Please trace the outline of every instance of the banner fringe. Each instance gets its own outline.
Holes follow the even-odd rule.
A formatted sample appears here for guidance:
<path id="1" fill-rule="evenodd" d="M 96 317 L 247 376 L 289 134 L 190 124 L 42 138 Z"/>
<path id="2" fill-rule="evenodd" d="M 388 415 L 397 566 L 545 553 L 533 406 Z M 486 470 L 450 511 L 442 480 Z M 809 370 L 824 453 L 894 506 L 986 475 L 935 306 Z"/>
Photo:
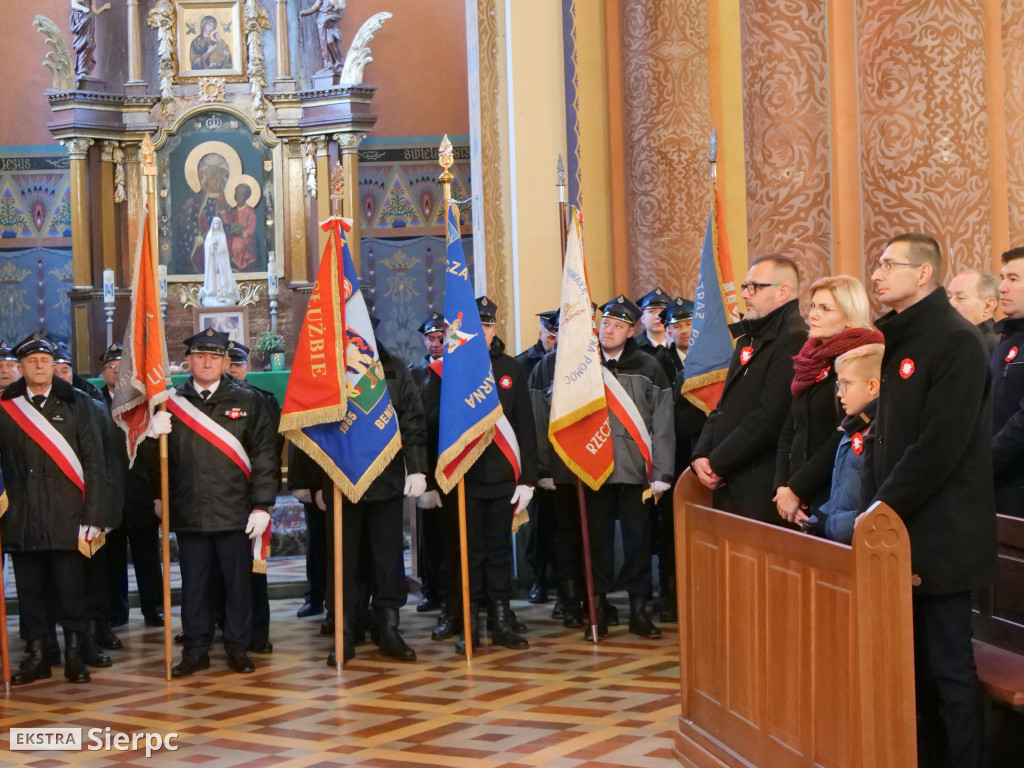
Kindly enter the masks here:
<path id="1" fill-rule="evenodd" d="M 315 442 L 299 429 L 291 432 L 285 433 L 289 440 L 319 465 L 352 503 L 358 502 L 369 487 L 380 475 L 397 454 L 402 447 L 400 432 L 396 433 L 360 478 L 354 483 L 335 465 L 333 461 Z"/>
<path id="2" fill-rule="evenodd" d="M 500 404 L 492 412 L 479 421 L 464 433 L 459 440 L 438 457 L 435 478 L 442 491 L 446 494 L 456 487 L 459 481 L 468 469 L 484 451 L 493 439 L 494 427 L 503 414 Z M 466 468 L 449 478 L 445 476 L 443 469 L 449 463 L 456 458 L 474 441 L 480 439 L 480 442 L 463 458 L 462 463 Z"/>

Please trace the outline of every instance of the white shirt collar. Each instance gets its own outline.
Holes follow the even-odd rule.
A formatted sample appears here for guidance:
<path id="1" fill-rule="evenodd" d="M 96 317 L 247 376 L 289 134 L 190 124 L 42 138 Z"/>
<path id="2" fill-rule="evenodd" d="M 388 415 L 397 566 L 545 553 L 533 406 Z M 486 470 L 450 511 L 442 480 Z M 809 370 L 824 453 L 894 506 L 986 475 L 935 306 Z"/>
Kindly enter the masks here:
<path id="1" fill-rule="evenodd" d="M 195 381 L 193 376 L 193 385 L 197 392 L 202 392 L 204 388 L 209 391 L 211 396 L 216 392 L 222 379 L 219 379 L 215 382 L 207 387 L 200 389 Z"/>

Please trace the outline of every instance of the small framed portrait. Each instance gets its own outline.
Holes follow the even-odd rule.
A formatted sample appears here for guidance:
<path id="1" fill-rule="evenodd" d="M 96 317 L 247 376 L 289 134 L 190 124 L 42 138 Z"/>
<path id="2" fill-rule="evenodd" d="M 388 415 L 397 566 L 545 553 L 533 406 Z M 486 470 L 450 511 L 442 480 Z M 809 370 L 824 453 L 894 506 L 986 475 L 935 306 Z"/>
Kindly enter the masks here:
<path id="1" fill-rule="evenodd" d="M 183 79 L 216 76 L 231 79 L 245 79 L 245 44 L 241 10 L 242 0 L 178 0 L 177 29 L 177 41 L 178 77 Z"/>
<path id="2" fill-rule="evenodd" d="M 248 338 L 248 307 L 236 307 L 200 307 L 194 308 L 195 316 L 195 329 L 197 333 L 211 328 L 214 330 L 226 333 L 230 339 L 249 347 Z"/>

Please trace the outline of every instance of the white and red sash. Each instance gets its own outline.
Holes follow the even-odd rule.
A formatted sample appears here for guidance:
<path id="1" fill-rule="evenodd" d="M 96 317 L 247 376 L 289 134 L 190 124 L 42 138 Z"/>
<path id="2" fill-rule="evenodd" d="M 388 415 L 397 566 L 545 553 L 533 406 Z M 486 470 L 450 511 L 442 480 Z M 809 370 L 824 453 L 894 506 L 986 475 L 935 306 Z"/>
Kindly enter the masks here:
<path id="1" fill-rule="evenodd" d="M 223 453 L 244 472 L 247 479 L 251 477 L 251 462 L 241 442 L 227 430 L 175 391 L 171 393 L 167 401 L 168 408 L 180 421 Z"/>
<path id="2" fill-rule="evenodd" d="M 652 441 L 647 427 L 630 395 L 608 368 L 603 368 L 603 377 L 605 385 L 607 403 L 610 410 L 619 420 L 636 443 L 647 465 L 647 475 L 649 480 L 653 474 L 652 447 Z"/>
<path id="3" fill-rule="evenodd" d="M 521 470 L 521 457 L 519 445 L 512 425 L 503 413 L 495 427 L 494 443 L 508 460 L 513 470 L 517 485 Z M 429 363 L 428 368 L 442 378 L 443 358 L 438 358 Z"/>
<path id="4" fill-rule="evenodd" d="M 58 466 L 65 475 L 85 494 L 84 472 L 79 458 L 72 447 L 67 441 L 26 397 L 13 398 L 9 400 L 0 400 L 0 404 L 11 417 L 47 454 Z"/>

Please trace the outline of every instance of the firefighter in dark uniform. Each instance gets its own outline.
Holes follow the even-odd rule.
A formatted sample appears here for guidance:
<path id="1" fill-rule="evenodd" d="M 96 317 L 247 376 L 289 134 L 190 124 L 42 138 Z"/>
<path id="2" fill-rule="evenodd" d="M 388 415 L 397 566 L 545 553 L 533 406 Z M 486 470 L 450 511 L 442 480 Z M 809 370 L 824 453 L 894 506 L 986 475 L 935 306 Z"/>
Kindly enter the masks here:
<path id="1" fill-rule="evenodd" d="M 514 511 L 529 504 L 536 481 L 536 434 L 526 379 L 518 362 L 504 353 L 504 343 L 496 335 L 496 304 L 485 296 L 476 299 L 485 338 L 489 345 L 491 365 L 499 399 L 505 416 L 511 425 L 520 449 L 520 474 L 517 481 L 512 465 L 495 442 L 491 442 L 465 475 L 467 532 L 471 609 L 471 640 L 476 648 L 479 642 L 477 604 L 486 595 L 493 628 L 492 642 L 513 649 L 526 649 L 529 645 L 510 607 L 511 587 L 511 524 Z M 426 398 L 429 453 L 432 448 L 431 465 L 436 467 L 436 450 L 439 421 L 440 379 L 433 374 L 428 381 Z M 461 587 L 454 574 L 450 599 L 454 623 L 461 629 L 457 610 L 461 601 Z M 465 653 L 465 637 L 456 644 L 456 653 Z M 457 526 L 457 513 L 451 523 Z M 454 491 L 447 498 L 455 499 Z"/>
<path id="2" fill-rule="evenodd" d="M 228 365 L 228 372 L 239 384 L 252 390 L 260 396 L 269 414 L 275 435 L 275 474 L 278 492 L 281 487 L 281 472 L 280 459 L 284 446 L 284 437 L 277 431 L 280 423 L 281 408 L 274 393 L 260 388 L 247 381 L 249 369 L 249 347 L 231 339 L 228 345 L 228 353 L 226 358 Z M 255 653 L 266 654 L 272 653 L 273 645 L 269 638 L 270 612 L 267 574 L 251 572 L 253 610 L 252 637 L 248 650 Z"/>
<path id="3" fill-rule="evenodd" d="M 422 598 L 417 605 L 416 611 L 422 613 L 445 608 L 449 589 L 448 571 L 450 558 L 447 526 L 438 493 L 434 491 L 423 494 L 416 502 L 419 535 L 417 543 L 420 572 Z M 415 384 L 422 396 L 429 376 L 429 366 L 431 362 L 442 357 L 445 321 L 442 314 L 433 311 L 417 330 L 422 336 L 426 352 L 418 362 L 408 365 Z M 439 627 L 443 626 L 438 639 L 451 636 L 447 614 L 443 613 L 439 620 Z"/>
<path id="4" fill-rule="evenodd" d="M 661 312 L 669 306 L 672 297 L 661 288 L 657 287 L 640 298 L 637 303 L 641 312 L 640 321 L 645 329 L 636 336 L 635 343 L 645 351 L 653 353 L 654 349 L 667 346 L 668 342 L 665 327 L 661 318 Z"/>
<path id="5" fill-rule="evenodd" d="M 406 604 L 408 592 L 403 555 L 403 514 L 405 498 L 417 498 L 426 492 L 426 429 L 420 391 L 406 365 L 377 341 L 378 351 L 392 405 L 397 415 L 402 448 L 367 489 L 358 503 L 343 503 L 342 560 L 345 610 L 343 663 L 355 656 L 355 637 L 359 634 L 361 601 L 372 594 L 373 636 L 382 656 L 401 661 L 414 661 L 417 653 L 406 644 L 399 631 L 399 609 Z M 333 519 L 333 483 L 323 472 L 321 490 L 329 521 Z M 333 573 L 333 525 L 327 525 L 329 570 Z M 333 602 L 333 578 L 327 582 L 328 601 Z M 332 650 L 327 661 L 328 666 L 335 667 L 336 657 Z"/>
<path id="6" fill-rule="evenodd" d="M 530 510 L 530 522 L 528 526 L 525 556 L 534 574 L 534 581 L 529 593 L 529 603 L 540 604 L 548 602 L 548 588 L 547 573 L 549 564 L 557 574 L 557 551 L 552 545 L 555 521 L 554 500 L 551 491 L 537 488 Z M 558 309 L 537 314 L 539 321 L 538 342 L 514 358 L 522 365 L 524 375 L 528 381 L 534 369 L 544 356 L 555 348 L 557 337 L 557 323 Z"/>
<path id="7" fill-rule="evenodd" d="M 275 437 L 272 420 L 259 393 L 236 382 L 223 368 L 229 340 L 226 334 L 208 328 L 185 341 L 192 376 L 172 391 L 168 406 L 174 418 L 163 419 L 154 414 L 154 432 L 172 428 L 169 435 L 171 527 L 178 539 L 182 587 L 183 654 L 180 663 L 171 670 L 174 676 L 183 677 L 209 667 L 209 651 L 213 638 L 218 573 L 224 587 L 225 612 L 223 628 L 228 667 L 238 673 L 253 672 L 254 666 L 246 652 L 252 637 L 251 571 L 253 564 L 253 542 L 260 538 L 270 522 L 269 512 L 277 492 Z"/>
<path id="8" fill-rule="evenodd" d="M 0 342 L 0 390 L 4 389 L 9 385 L 21 377 L 21 371 L 17 356 L 16 356 L 5 340 Z"/>
<path id="9" fill-rule="evenodd" d="M 635 324 L 640 319 L 640 309 L 621 294 L 601 307 L 602 317 L 599 333 L 603 363 L 632 401 L 650 437 L 652 469 L 649 475 L 647 463 L 626 425 L 609 412 L 615 461 L 612 473 L 597 492 L 585 488 L 599 637 L 606 635 L 608 624 L 603 601 L 613 581 L 615 519 L 620 521 L 625 561 L 620 576 L 630 600 L 629 631 L 642 637 L 657 638 L 662 635 L 647 615 L 645 600 L 651 589 L 651 548 L 650 507 L 643 498 L 648 489 L 657 497 L 667 492 L 673 479 L 674 440 L 671 391 L 663 369 L 653 356 L 640 350 L 632 337 Z"/>
<path id="10" fill-rule="evenodd" d="M 9 385 L 0 397 L 0 452 L 9 506 L 1 521 L 4 552 L 11 554 L 19 600 L 19 630 L 27 645 L 27 654 L 10 680 L 15 686 L 50 677 L 51 660 L 46 656 L 45 639 L 53 618 L 63 627 L 65 642 L 65 678 L 74 683 L 87 683 L 91 678 L 82 658 L 83 635 L 88 627 L 84 582 L 85 559 L 79 550 L 80 542 L 94 539 L 101 532 L 106 496 L 106 481 L 101 440 L 88 396 L 54 375 L 54 347 L 37 332 L 15 347 L 25 377 Z M 77 462 L 81 474 L 72 469 L 75 480 L 60 468 L 54 453 L 65 463 Z M 37 441 L 36 433 L 54 435 L 49 450 Z"/>

